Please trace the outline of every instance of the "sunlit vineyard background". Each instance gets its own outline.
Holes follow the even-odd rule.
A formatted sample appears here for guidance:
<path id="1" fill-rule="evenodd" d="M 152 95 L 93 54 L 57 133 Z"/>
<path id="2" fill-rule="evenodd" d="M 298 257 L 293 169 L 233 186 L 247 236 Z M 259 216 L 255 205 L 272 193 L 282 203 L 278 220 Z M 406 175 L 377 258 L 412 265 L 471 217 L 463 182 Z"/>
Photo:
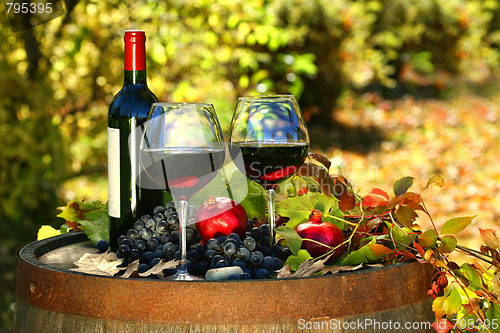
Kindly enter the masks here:
<path id="1" fill-rule="evenodd" d="M 363 196 L 376 186 L 390 192 L 394 182 L 404 176 L 416 177 L 414 190 L 419 191 L 433 174 L 441 174 L 447 183 L 443 188 L 432 187 L 422 195 L 438 226 L 450 216 L 478 215 L 474 224 L 458 236 L 463 245 L 479 247 L 478 227 L 497 228 L 500 215 L 500 98 L 499 94 L 500 14 L 499 0 L 407 0 L 228 0 L 168 1 L 138 0 L 132 2 L 85 0 L 65 0 L 67 14 L 46 24 L 18 33 L 12 33 L 4 9 L 0 17 L 0 202 L 1 332 L 9 332 L 13 314 L 15 270 L 19 248 L 36 239 L 36 232 L 42 223 L 60 227 L 56 209 L 70 199 L 107 200 L 106 117 L 108 104 L 121 85 L 123 77 L 123 34 L 125 29 L 145 29 L 147 33 L 148 73 L 149 86 L 162 101 L 205 101 L 214 103 L 223 127 L 227 131 L 237 97 L 257 93 L 291 93 L 296 95 L 308 122 L 313 150 L 327 155 L 333 162 L 332 172 L 344 175 Z"/>

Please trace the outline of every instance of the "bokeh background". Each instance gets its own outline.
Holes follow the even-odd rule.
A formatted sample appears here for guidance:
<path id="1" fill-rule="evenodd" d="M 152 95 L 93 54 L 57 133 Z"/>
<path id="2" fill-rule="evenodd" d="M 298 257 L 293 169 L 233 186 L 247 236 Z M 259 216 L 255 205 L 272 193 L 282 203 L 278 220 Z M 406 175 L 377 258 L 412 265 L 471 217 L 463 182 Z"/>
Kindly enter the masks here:
<path id="1" fill-rule="evenodd" d="M 112 0 L 65 0 L 66 14 L 48 23 L 14 34 L 0 2 L 0 236 L 0 332 L 8 332 L 13 319 L 15 271 L 18 252 L 22 246 L 35 240 L 38 228 L 44 223 L 59 228 L 63 221 L 56 218 L 57 209 L 70 199 L 107 201 L 107 148 L 106 125 L 107 107 L 123 81 L 123 34 L 126 29 L 145 29 L 147 34 L 148 85 L 162 101 L 206 101 L 214 104 L 223 127 L 227 132 L 237 96 L 261 93 L 291 93 L 297 96 L 308 123 L 313 150 L 327 155 L 332 161 L 332 173 L 343 174 L 362 195 L 367 194 L 375 186 L 392 193 L 392 183 L 403 176 L 415 176 L 415 190 L 422 189 L 431 175 L 440 174 L 446 181 L 445 187 L 428 189 L 423 198 L 438 225 L 451 216 L 478 215 L 473 225 L 459 235 L 459 243 L 477 247 L 479 240 L 478 227 L 496 227 L 500 217 L 500 97 L 499 92 L 500 0 L 360 0 L 356 1 L 340 0 L 138 0 L 127 2 Z"/>

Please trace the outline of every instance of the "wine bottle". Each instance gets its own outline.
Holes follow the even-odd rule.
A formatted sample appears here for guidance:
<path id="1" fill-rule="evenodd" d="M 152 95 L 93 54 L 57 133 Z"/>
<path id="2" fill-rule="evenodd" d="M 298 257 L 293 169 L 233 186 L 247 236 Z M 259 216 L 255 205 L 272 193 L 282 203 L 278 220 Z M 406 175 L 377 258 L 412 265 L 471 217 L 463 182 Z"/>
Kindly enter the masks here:
<path id="1" fill-rule="evenodd" d="M 116 251 L 118 237 L 126 233 L 133 225 L 135 221 L 145 214 L 152 214 L 154 207 L 163 204 L 163 191 L 140 188 L 140 182 L 138 145 L 133 141 L 140 136 L 137 131 L 142 131 L 141 126 L 146 120 L 152 104 L 158 100 L 147 86 L 146 75 L 145 44 L 146 39 L 145 32 L 141 30 L 126 30 L 124 38 L 125 43 L 124 74 L 124 83 L 122 88 L 114 97 L 110 105 L 108 113 L 108 194 L 110 233 L 110 244 L 112 249 Z M 129 136 L 132 141 L 129 146 Z"/>

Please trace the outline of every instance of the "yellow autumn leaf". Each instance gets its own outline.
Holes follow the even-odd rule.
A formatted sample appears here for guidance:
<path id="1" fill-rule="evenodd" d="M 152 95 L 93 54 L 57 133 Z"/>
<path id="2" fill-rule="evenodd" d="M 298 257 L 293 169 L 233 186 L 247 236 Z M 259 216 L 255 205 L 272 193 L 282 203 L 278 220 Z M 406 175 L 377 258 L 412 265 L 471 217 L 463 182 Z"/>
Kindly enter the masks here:
<path id="1" fill-rule="evenodd" d="M 42 225 L 42 226 L 38 231 L 37 236 L 37 240 L 41 240 L 55 236 L 59 235 L 61 234 L 60 230 L 55 229 L 49 225 Z"/>

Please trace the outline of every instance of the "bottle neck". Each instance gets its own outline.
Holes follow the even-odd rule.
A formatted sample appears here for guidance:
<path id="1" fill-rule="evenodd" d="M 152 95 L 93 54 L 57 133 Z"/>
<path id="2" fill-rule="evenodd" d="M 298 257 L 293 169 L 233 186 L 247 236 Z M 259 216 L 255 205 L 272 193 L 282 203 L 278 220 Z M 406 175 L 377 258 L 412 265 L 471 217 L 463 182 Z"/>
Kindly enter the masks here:
<path id="1" fill-rule="evenodd" d="M 124 73 L 124 85 L 129 85 L 142 84 L 146 85 L 146 71 L 145 69 L 143 70 L 125 70 Z"/>
<path id="2" fill-rule="evenodd" d="M 145 39 L 142 34 L 136 34 L 132 36 L 125 37 L 124 71 L 124 85 L 137 84 L 146 84 L 146 74 Z"/>

